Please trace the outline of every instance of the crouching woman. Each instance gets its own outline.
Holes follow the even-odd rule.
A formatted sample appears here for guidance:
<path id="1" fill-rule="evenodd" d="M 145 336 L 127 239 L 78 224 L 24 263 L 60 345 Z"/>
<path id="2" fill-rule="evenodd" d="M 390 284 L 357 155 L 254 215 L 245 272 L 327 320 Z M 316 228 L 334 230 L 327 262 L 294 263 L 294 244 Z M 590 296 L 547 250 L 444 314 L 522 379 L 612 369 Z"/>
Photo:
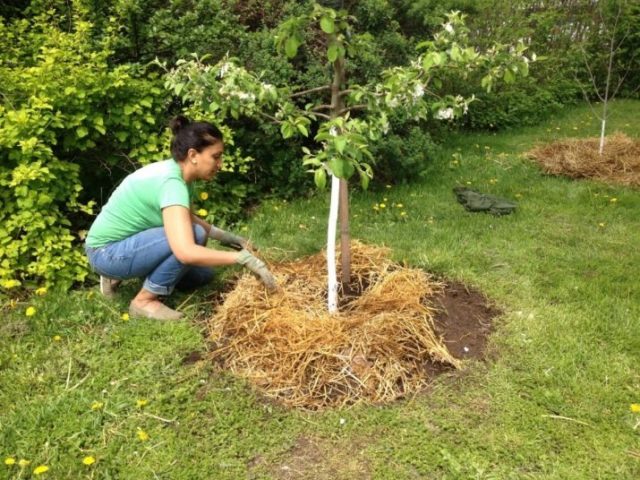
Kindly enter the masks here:
<path id="1" fill-rule="evenodd" d="M 206 284 L 213 278 L 212 267 L 235 264 L 241 264 L 257 275 L 269 290 L 276 289 L 276 281 L 263 262 L 248 251 L 249 244 L 246 239 L 215 227 L 191 213 L 190 184 L 196 180 L 210 181 L 221 168 L 224 148 L 222 134 L 215 126 L 205 122 L 191 122 L 183 117 L 177 117 L 171 123 L 172 132 L 171 151 L 173 159 L 152 163 L 128 175 L 115 190 L 93 223 L 86 238 L 85 249 L 91 266 L 100 276 L 100 287 L 103 294 L 112 296 L 120 281 L 131 278 L 144 278 L 143 286 L 130 303 L 129 313 L 133 316 L 165 320 L 178 320 L 183 314 L 166 306 L 160 298 L 171 294 L 175 287 L 190 289 Z M 213 250 L 205 246 L 209 237 L 238 251 Z"/>

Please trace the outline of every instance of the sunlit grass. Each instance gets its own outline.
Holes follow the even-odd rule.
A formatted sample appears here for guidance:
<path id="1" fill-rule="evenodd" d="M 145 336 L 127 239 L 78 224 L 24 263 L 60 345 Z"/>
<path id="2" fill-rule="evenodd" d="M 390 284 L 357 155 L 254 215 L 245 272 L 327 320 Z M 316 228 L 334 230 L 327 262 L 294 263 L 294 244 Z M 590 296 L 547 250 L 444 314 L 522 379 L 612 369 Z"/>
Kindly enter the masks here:
<path id="1" fill-rule="evenodd" d="M 138 284 L 130 281 L 113 304 L 104 300 L 92 288 L 63 294 L 51 290 L 14 303 L 0 325 L 0 478 L 29 478 L 40 465 L 49 468 L 37 478 L 359 478 L 477 478 L 634 479 L 640 474 L 640 297 L 637 278 L 640 255 L 640 192 L 633 189 L 546 176 L 522 154 L 537 143 L 569 136 L 597 136 L 599 128 L 586 106 L 565 112 L 543 125 L 509 132 L 451 136 L 420 184 L 384 187 L 367 192 L 352 190 L 351 233 L 365 242 L 389 245 L 395 258 L 450 279 L 460 280 L 483 290 L 503 311 L 490 344 L 490 361 L 470 364 L 463 375 L 438 379 L 430 393 L 390 405 L 311 414 L 283 410 L 256 397 L 243 382 L 217 370 L 205 360 L 183 365 L 183 358 L 195 351 L 206 353 L 204 319 L 210 311 L 205 292 L 172 299 L 174 307 L 181 304 L 191 321 L 175 324 L 129 319 L 124 314 Z M 314 253 L 324 247 L 328 204 L 326 193 L 293 202 L 271 201 L 263 204 L 249 220 L 246 231 L 270 261 Z M 519 202 L 516 213 L 503 217 L 467 212 L 457 202 L 451 188 L 463 185 Z M 639 102 L 615 102 L 608 129 L 637 137 Z M 322 451 L 303 450 L 301 438 Z"/>

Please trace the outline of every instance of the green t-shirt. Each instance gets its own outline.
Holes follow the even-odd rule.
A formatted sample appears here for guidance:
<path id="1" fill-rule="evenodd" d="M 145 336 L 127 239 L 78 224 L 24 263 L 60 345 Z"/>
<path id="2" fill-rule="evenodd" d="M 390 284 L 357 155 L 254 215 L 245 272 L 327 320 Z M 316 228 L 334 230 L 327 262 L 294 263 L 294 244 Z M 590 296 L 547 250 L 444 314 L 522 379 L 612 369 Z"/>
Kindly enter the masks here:
<path id="1" fill-rule="evenodd" d="M 90 228 L 86 240 L 88 246 L 96 248 L 128 237 L 145 230 L 163 225 L 162 209 L 169 206 L 178 205 L 190 208 L 190 200 L 189 189 L 182 176 L 179 165 L 173 160 L 166 160 L 147 165 L 126 177 L 113 193 Z"/>

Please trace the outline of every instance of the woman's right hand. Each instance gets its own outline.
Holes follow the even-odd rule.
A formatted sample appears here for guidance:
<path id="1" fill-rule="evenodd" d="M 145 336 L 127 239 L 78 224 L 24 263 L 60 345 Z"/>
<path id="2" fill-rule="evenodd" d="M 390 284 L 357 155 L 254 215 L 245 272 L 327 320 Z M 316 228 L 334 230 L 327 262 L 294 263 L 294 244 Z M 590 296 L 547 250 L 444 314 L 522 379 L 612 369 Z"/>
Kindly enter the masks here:
<path id="1" fill-rule="evenodd" d="M 237 263 L 242 265 L 254 273 L 262 282 L 270 293 L 277 290 L 277 283 L 274 276 L 270 272 L 264 262 L 253 255 L 245 249 L 244 249 L 239 252 L 238 256 Z"/>

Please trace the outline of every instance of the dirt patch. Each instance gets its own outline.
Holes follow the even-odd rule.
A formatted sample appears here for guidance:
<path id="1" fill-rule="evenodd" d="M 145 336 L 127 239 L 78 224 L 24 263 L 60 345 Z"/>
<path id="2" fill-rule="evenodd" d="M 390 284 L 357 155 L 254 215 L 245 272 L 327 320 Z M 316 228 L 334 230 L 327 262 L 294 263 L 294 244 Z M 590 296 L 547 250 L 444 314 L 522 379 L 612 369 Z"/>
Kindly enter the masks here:
<path id="1" fill-rule="evenodd" d="M 197 351 L 192 351 L 183 357 L 181 361 L 182 365 L 190 365 L 202 360 L 204 358 L 201 352 Z"/>
<path id="2" fill-rule="evenodd" d="M 321 480 L 349 480 L 353 479 L 366 480 L 372 477 L 363 449 L 366 442 L 359 443 L 351 441 L 332 441 L 313 438 L 306 436 L 300 436 L 292 448 L 285 454 L 283 459 L 272 465 L 266 465 L 263 458 L 258 457 L 248 464 L 251 472 L 248 478 L 258 478 L 260 470 L 268 472 L 269 476 L 281 480 L 302 480 L 306 479 Z"/>
<path id="3" fill-rule="evenodd" d="M 528 157 L 538 162 L 546 173 L 557 175 L 563 175 L 573 178 L 591 178 L 611 183 L 639 187 L 640 183 L 640 140 L 631 138 L 621 133 L 616 133 L 606 138 L 603 154 L 599 154 L 599 138 L 577 139 L 568 139 L 545 145 L 539 146 L 527 153 Z"/>
<path id="4" fill-rule="evenodd" d="M 451 354 L 458 359 L 480 359 L 484 357 L 485 346 L 493 328 L 493 318 L 501 314 L 500 310 L 492 306 L 482 293 L 457 282 L 445 283 L 443 292 L 435 296 L 431 300 L 438 310 L 435 319 L 436 332 L 444 338 L 444 342 Z"/>

